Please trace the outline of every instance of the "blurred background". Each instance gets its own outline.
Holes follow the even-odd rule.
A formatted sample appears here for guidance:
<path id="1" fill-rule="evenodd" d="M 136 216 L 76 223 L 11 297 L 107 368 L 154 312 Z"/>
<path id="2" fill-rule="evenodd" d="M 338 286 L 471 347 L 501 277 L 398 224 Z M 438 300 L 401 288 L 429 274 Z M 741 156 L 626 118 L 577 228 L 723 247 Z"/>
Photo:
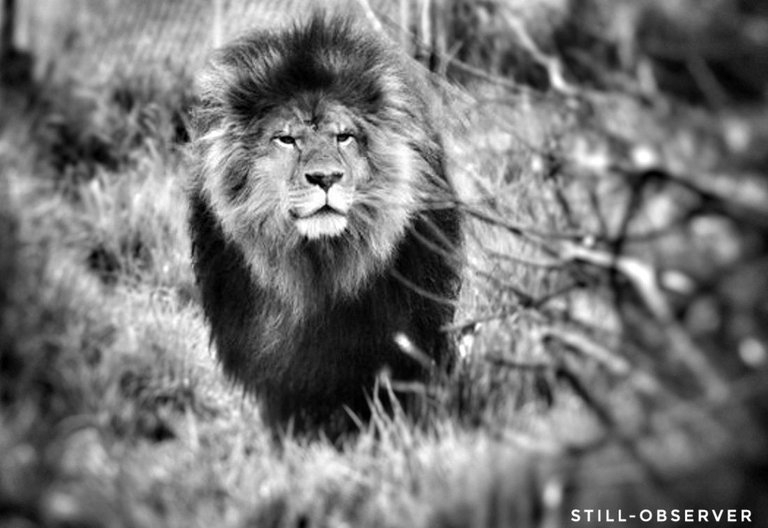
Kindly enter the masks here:
<path id="1" fill-rule="evenodd" d="M 360 0 L 356 1 L 264 0 L 2 0 L 0 41 L 0 526 L 386 526 L 481 527 L 598 525 L 571 517 L 573 508 L 633 513 L 660 508 L 749 509 L 749 526 L 768 526 L 768 22 L 768 4 L 758 0 Z M 253 29 L 278 29 L 307 17 L 316 7 L 349 15 L 369 31 L 391 41 L 427 80 L 466 223 L 466 274 L 457 320 L 448 328 L 462 351 L 456 373 L 414 389 L 424 402 L 416 418 L 377 412 L 372 423 L 343 445 L 286 439 L 281 448 L 272 443 L 253 402 L 223 379 L 212 353 L 190 266 L 183 191 L 188 117 L 195 100 L 191 82 L 212 48 Z"/>

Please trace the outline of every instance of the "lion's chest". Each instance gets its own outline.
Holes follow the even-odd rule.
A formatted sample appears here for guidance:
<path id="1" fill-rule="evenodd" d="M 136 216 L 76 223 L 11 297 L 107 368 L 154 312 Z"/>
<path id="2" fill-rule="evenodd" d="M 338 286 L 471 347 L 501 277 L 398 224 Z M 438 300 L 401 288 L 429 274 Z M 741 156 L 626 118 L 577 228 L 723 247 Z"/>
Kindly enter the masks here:
<path id="1" fill-rule="evenodd" d="M 301 337 L 295 341 L 295 349 L 292 353 L 297 369 L 302 370 L 310 378 L 322 377 L 332 383 L 345 383 L 349 380 L 358 380 L 372 377 L 383 368 L 388 368 L 396 377 L 410 377 L 414 375 L 416 365 L 400 348 L 398 337 L 404 335 L 418 346 L 425 346 L 415 323 L 418 318 L 413 312 L 405 296 L 388 288 L 378 287 L 367 291 L 353 301 L 341 302 L 320 311 L 302 323 L 295 333 Z"/>

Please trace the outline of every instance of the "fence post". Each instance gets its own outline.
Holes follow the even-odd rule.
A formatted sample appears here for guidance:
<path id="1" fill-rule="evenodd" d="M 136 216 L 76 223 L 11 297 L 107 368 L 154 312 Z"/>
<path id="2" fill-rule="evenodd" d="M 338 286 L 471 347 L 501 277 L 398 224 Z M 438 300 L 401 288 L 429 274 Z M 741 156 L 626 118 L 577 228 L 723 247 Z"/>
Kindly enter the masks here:
<path id="1" fill-rule="evenodd" d="M 214 48 L 219 48 L 222 44 L 223 33 L 222 26 L 223 21 L 222 4 L 222 0 L 213 0 L 213 6 L 214 12 L 212 24 L 212 43 Z"/>
<path id="2" fill-rule="evenodd" d="M 12 87 L 28 87 L 33 81 L 34 58 L 31 54 L 16 47 L 15 37 L 18 3 L 14 0 L 2 0 L 2 26 L 0 26 L 0 85 Z"/>
<path id="3" fill-rule="evenodd" d="M 14 34 L 16 19 L 16 0 L 3 0 L 2 19 L 2 27 L 0 30 L 0 66 L 5 62 L 10 55 L 11 51 L 14 47 Z"/>
<path id="4" fill-rule="evenodd" d="M 400 31 L 401 45 L 406 54 L 411 55 L 412 53 L 411 47 L 412 43 L 411 33 L 410 7 L 411 5 L 409 0 L 399 0 L 399 17 Z"/>

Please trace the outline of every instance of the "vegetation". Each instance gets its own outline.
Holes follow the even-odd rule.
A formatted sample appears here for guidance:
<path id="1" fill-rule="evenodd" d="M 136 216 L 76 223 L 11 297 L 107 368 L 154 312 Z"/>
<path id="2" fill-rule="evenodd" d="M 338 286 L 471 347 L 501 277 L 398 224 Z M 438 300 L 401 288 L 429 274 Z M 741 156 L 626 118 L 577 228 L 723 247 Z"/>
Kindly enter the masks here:
<path id="1" fill-rule="evenodd" d="M 454 375 L 422 391 L 428 411 L 417 421 L 379 411 L 372 422 L 342 446 L 287 438 L 277 445 L 261 424 L 255 404 L 226 382 L 215 363 L 189 263 L 183 192 L 185 117 L 192 99 L 188 72 L 149 66 L 95 86 L 81 79 L 5 83 L 0 110 L 0 526 L 435 526 L 570 526 L 570 508 L 750 508 L 754 526 L 766 525 L 768 335 L 763 325 L 768 315 L 768 204 L 766 136 L 768 14 L 758 3 L 684 0 L 540 2 L 452 0 L 435 12 L 428 39 L 440 54 L 425 58 L 446 115 L 446 142 L 467 218 L 468 269 L 459 318 L 448 330 L 460 341 L 463 357 Z M 423 37 L 425 25 L 410 24 Z"/>

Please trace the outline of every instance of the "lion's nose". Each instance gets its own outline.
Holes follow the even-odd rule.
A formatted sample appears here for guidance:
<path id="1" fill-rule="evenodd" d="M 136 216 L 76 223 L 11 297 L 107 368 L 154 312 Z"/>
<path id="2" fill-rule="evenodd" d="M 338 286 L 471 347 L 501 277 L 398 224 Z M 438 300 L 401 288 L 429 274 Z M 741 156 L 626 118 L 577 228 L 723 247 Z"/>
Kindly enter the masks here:
<path id="1" fill-rule="evenodd" d="M 326 191 L 334 184 L 341 180 L 343 176 L 342 172 L 335 171 L 333 172 L 314 172 L 305 174 L 306 179 L 310 184 L 319 186 L 321 188 Z"/>

